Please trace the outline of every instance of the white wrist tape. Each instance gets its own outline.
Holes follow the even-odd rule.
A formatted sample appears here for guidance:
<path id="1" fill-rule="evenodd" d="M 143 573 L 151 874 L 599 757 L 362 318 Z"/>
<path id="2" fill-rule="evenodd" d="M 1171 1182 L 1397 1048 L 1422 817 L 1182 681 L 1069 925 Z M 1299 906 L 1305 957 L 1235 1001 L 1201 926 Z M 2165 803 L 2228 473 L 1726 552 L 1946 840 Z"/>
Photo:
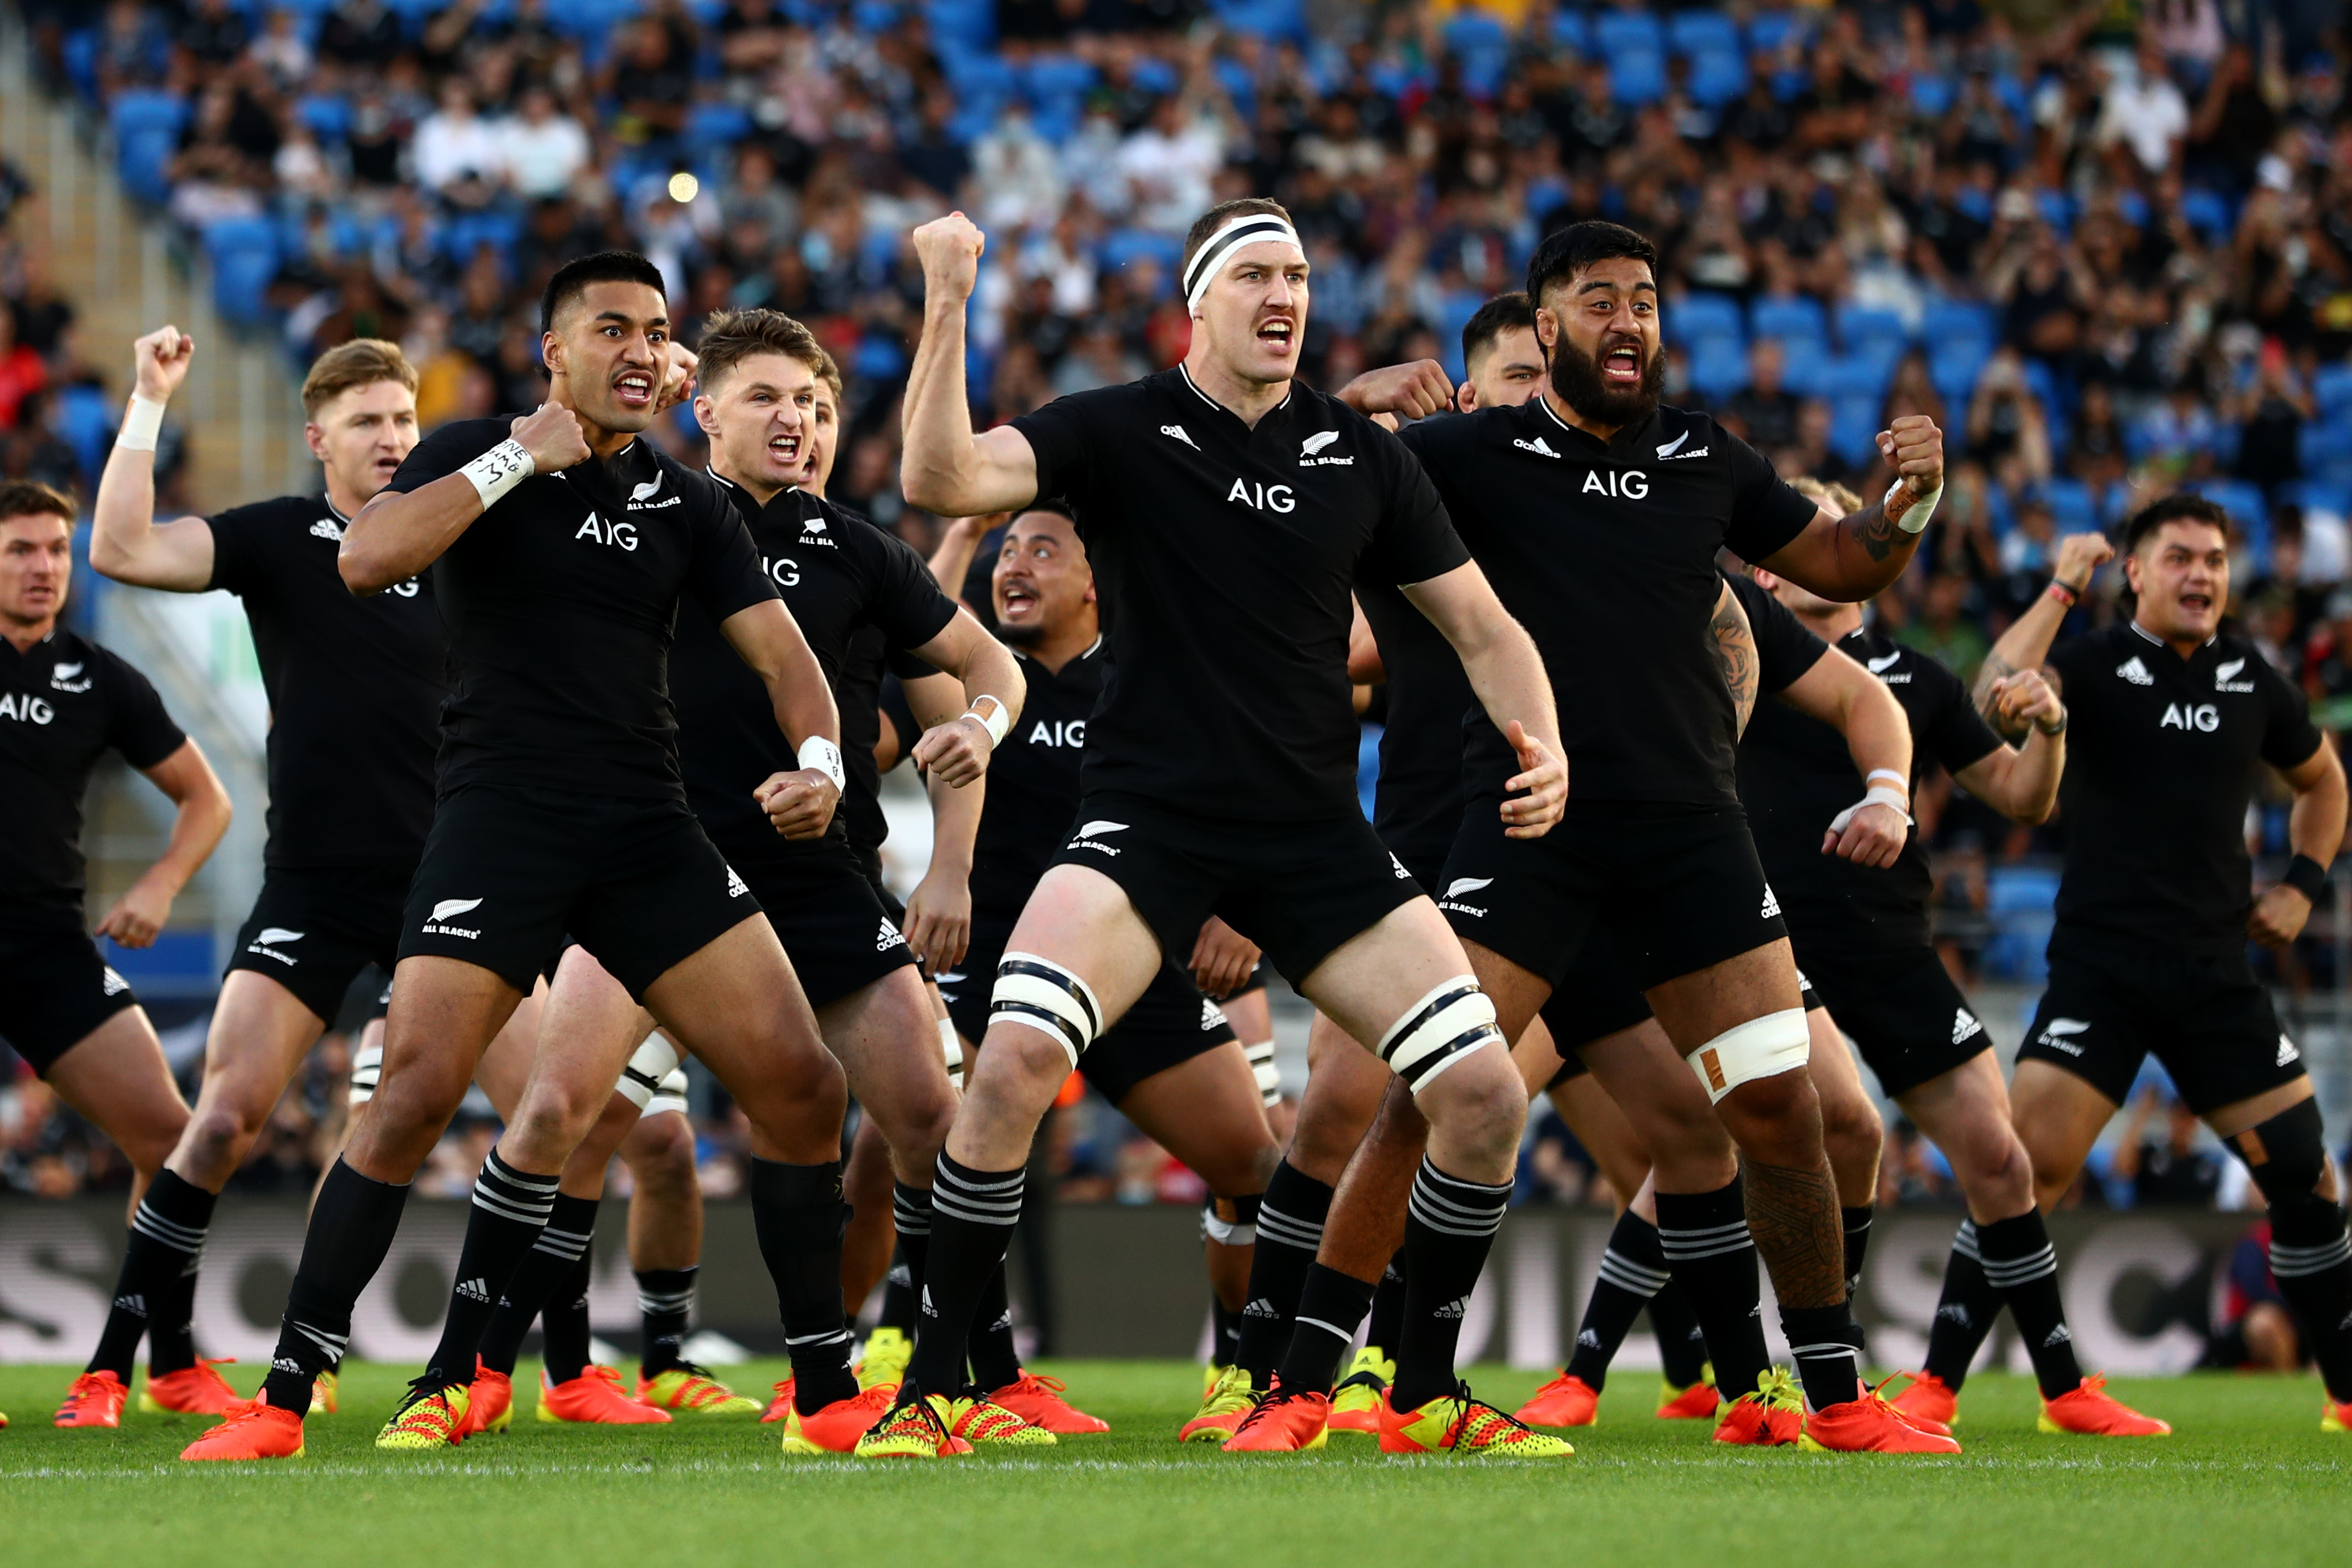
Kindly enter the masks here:
<path id="1" fill-rule="evenodd" d="M 508 438 L 462 467 L 460 471 L 477 489 L 485 510 L 498 501 L 500 498 L 535 472 L 535 461 L 519 441 Z"/>
<path id="2" fill-rule="evenodd" d="M 1811 1039 L 1802 1007 L 1796 1007 L 1766 1015 L 1725 1031 L 1687 1059 L 1713 1102 L 1718 1102 L 1743 1083 L 1784 1073 L 1807 1065 Z"/>
<path id="3" fill-rule="evenodd" d="M 128 449 L 152 452 L 157 448 L 159 434 L 166 405 L 134 394 L 129 401 L 114 445 Z"/>
<path id="4" fill-rule="evenodd" d="M 1885 778 L 1907 795 L 1909 781 L 1906 775 L 1892 769 L 1879 768 L 1869 771 L 1864 777 L 1867 784 Z"/>
<path id="5" fill-rule="evenodd" d="M 1008 708 L 1002 700 L 991 695 L 984 694 L 973 700 L 963 717 L 970 717 L 982 725 L 991 738 L 992 747 L 1002 746 L 1008 731 L 1011 721 Z"/>
<path id="6" fill-rule="evenodd" d="M 845 777 L 841 752 L 834 741 L 822 736 L 811 736 L 803 742 L 797 750 L 796 758 L 801 769 L 820 772 L 832 781 L 837 791 L 845 788 Z"/>
<path id="7" fill-rule="evenodd" d="M 1939 485 L 1911 499 L 1906 509 L 1895 515 L 1895 525 L 1906 533 L 1917 534 L 1924 530 L 1932 517 L 1944 488 Z M 1898 478 L 1886 494 L 1885 505 L 1889 513 L 1894 513 L 1897 498 L 1906 489 L 1907 480 Z"/>
<path id="8" fill-rule="evenodd" d="M 1915 821 L 1909 814 L 1907 795 L 1881 785 L 1875 785 L 1869 789 L 1863 800 L 1846 808 L 1832 819 L 1828 830 L 1832 834 L 1842 833 L 1853 817 L 1861 810 L 1874 805 L 1889 806 L 1902 816 L 1907 826 Z"/>

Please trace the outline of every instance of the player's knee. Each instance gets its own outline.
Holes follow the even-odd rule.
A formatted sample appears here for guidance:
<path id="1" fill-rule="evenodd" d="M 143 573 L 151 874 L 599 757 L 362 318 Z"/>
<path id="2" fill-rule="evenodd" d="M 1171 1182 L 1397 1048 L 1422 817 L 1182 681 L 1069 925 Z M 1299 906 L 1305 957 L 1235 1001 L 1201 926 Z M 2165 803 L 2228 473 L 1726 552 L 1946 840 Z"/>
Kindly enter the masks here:
<path id="1" fill-rule="evenodd" d="M 267 1110 L 256 1114 L 247 1106 L 202 1102 L 192 1115 L 182 1139 L 192 1163 L 200 1170 L 210 1173 L 238 1163 L 257 1136 L 268 1113 Z"/>
<path id="2" fill-rule="evenodd" d="M 622 1153 L 638 1190 L 673 1190 L 692 1186 L 696 1181 L 695 1141 L 690 1125 L 683 1115 L 666 1113 L 641 1118 L 623 1146 Z"/>
<path id="3" fill-rule="evenodd" d="M 991 996 L 990 1035 L 1018 1042 L 1024 1064 L 1039 1055 L 1030 1035 L 1059 1047 L 1064 1073 L 1076 1069 L 1083 1054 L 1106 1027 L 1101 1007 L 1087 981 L 1069 967 L 1035 954 L 1008 951 L 1001 960 Z"/>
<path id="4" fill-rule="evenodd" d="M 2332 1272 L 2352 1258 L 2352 1237 L 2347 1237 L 2344 1211 L 2321 1190 L 2328 1169 L 2322 1121 L 2315 1100 L 2307 1099 L 2230 1140 L 2268 1202 L 2273 1230 L 2270 1259 L 2272 1274 L 2282 1281 Z"/>
<path id="5" fill-rule="evenodd" d="M 1444 1126 L 1449 1141 L 1458 1146 L 1466 1141 L 1492 1150 L 1516 1146 L 1525 1124 L 1528 1104 L 1523 1082 L 1506 1050 L 1475 1050 L 1434 1079 L 1424 1079 L 1415 1096 L 1415 1104 L 1433 1127 Z"/>
<path id="6" fill-rule="evenodd" d="M 1824 1097 L 1822 1100 L 1822 1138 L 1832 1166 L 1842 1171 L 1876 1166 L 1884 1143 L 1884 1125 L 1875 1108 L 1865 1098 L 1858 1094 L 1851 1096 Z"/>
<path id="7" fill-rule="evenodd" d="M 1956 1177 L 1974 1207 L 2005 1215 L 2022 1212 L 2025 1205 L 2035 1198 L 2035 1172 L 2024 1144 L 2004 1122 L 1973 1130 L 1953 1140 L 1954 1149 L 1946 1151 L 1954 1162 Z"/>

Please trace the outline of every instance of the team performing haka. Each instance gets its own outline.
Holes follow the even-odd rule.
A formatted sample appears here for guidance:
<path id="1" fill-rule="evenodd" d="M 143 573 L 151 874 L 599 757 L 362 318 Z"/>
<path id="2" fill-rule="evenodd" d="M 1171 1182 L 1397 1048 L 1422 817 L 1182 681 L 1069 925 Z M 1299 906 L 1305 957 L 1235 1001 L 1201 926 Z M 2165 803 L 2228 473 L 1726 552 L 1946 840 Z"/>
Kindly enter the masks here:
<path id="1" fill-rule="evenodd" d="M 2307 1079 L 2242 951 L 2299 931 L 2343 832 L 2343 773 L 2292 689 L 2219 626 L 2228 519 L 2194 499 L 2158 503 L 2126 528 L 2135 623 L 2047 652 L 2101 550 L 2070 541 L 2052 597 L 2005 635 L 1973 700 L 1942 667 L 1866 630 L 1860 605 L 1902 572 L 1942 488 L 1941 434 L 1914 416 L 1879 437 L 1895 482 L 1879 501 L 1787 480 L 1709 416 L 1664 406 L 1654 251 L 1614 224 L 1574 225 L 1465 331 L 1469 382 L 1402 365 L 1325 395 L 1294 381 L 1309 271 L 1283 209 L 1254 199 L 1216 207 L 1188 234 L 1181 280 L 1195 330 L 1183 364 L 973 433 L 963 383 L 963 318 L 984 239 L 960 214 L 918 229 L 927 320 L 906 395 L 905 492 L 942 516 L 1009 515 L 990 582 L 992 639 L 897 540 L 822 499 L 838 374 L 800 324 L 769 310 L 716 317 L 695 360 L 670 343 L 658 272 L 619 252 L 565 268 L 541 302 L 551 402 L 524 419 L 453 425 L 418 447 L 396 354 L 305 399 L 332 515 L 314 501 L 158 526 L 140 447 L 189 352 L 174 332 L 141 342 L 141 395 L 100 500 L 101 567 L 131 580 L 245 595 L 276 710 L 269 874 L 223 994 L 198 1109 L 137 1208 L 115 1313 L 67 1409 L 110 1425 L 145 1334 L 152 1396 L 227 1415 L 186 1458 L 289 1456 L 396 1226 L 406 1182 L 477 1076 L 508 1121 L 478 1181 L 440 1345 L 377 1442 L 428 1449 L 506 1425 L 522 1333 L 547 1311 L 546 1419 L 665 1420 L 668 1409 L 749 1410 L 679 1352 L 699 1226 L 640 1274 L 650 1346 L 636 1400 L 586 1357 L 586 1253 L 609 1158 L 667 1140 L 641 1112 L 689 1053 L 735 1092 L 753 1127 L 753 1216 L 793 1362 L 772 1412 L 788 1452 L 928 1458 L 1101 1429 L 1014 1352 L 1003 1268 L 1036 1126 L 1074 1068 L 1207 1181 L 1212 1289 L 1236 1338 L 1184 1436 L 1239 1452 L 1297 1450 L 1356 1430 L 1391 1452 L 1559 1458 L 1645 1303 L 1666 1352 L 1660 1415 L 1713 1416 L 1718 1442 L 1948 1454 L 1965 1369 L 2005 1303 L 2033 1355 L 2046 1431 L 2160 1434 L 2075 1363 L 2042 1219 L 2152 1047 L 2272 1201 L 2273 1269 L 2326 1379 L 2329 1429 L 2352 1422 L 2352 1259 Z M 246 1402 L 193 1354 L 184 1310 L 215 1192 L 360 967 L 395 961 L 376 1092 L 322 1185 L 268 1384 Z M 1548 1091 L 1627 1197 L 1569 1365 L 1514 1417 L 1476 1399 L 1453 1365 L 1463 1311 L 1502 1219 L 1528 1102 Z M 2010 1100 L 1985 1032 L 1928 946 L 1928 872 L 1908 805 L 1927 755 L 1996 811 L 2040 822 L 2062 794 L 2072 842 L 2047 994 Z M 1866 1245 L 1881 1131 L 1843 1036 L 1952 1163 L 1968 1201 L 1926 1367 L 1894 1401 L 1862 1384 L 1850 1299 Z M 385 742 L 408 831 L 325 857 L 299 805 L 349 710 L 286 731 L 309 676 L 362 668 L 390 714 L 441 703 L 438 768 Z M 1318 1006 L 1307 1089 L 1286 1152 L 1267 1120 L 1268 1089 L 1216 1005 L 1263 954 Z M 877 889 L 878 768 L 906 753 L 928 773 L 940 848 L 909 910 Z M 2294 868 L 2257 902 L 2238 830 L 2263 762 L 2294 787 Z M 1351 679 L 1390 687 L 1376 822 L 1356 808 Z M 712 454 L 707 477 L 669 461 L 635 435 L 689 390 Z M 854 1315 L 896 1239 L 882 1332 L 852 1367 Z M 856 1247 L 839 1136 L 850 1089 L 862 1107 Z M 1769 1269 L 1796 1375 L 1772 1366 L 1757 1309 Z M 324 896 L 364 863 L 401 897 Z"/>

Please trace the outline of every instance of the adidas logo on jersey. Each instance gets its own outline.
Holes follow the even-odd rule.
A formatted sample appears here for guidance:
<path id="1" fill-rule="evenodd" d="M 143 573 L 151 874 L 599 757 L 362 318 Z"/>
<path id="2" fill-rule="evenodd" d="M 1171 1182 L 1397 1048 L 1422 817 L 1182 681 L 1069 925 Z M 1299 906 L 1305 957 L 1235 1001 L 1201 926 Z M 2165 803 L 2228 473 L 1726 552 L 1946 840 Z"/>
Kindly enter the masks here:
<path id="1" fill-rule="evenodd" d="M 1183 426 L 1180 425 L 1165 425 L 1160 427 L 1160 433 L 1181 442 L 1197 451 L 1201 450 Z"/>
<path id="2" fill-rule="evenodd" d="M 1213 1032 L 1226 1023 L 1225 1017 L 1213 1001 L 1204 996 L 1202 1001 L 1200 1027 L 1203 1033 Z"/>
<path id="3" fill-rule="evenodd" d="M 727 874 L 726 893 L 731 899 L 749 896 L 748 886 L 732 867 L 726 867 Z"/>
<path id="4" fill-rule="evenodd" d="M 1531 440 L 1515 438 L 1512 444 L 1517 448 L 1556 460 L 1559 460 L 1562 455 L 1553 449 L 1539 436 Z"/>
<path id="5" fill-rule="evenodd" d="M 902 934 L 887 917 L 882 917 L 879 921 L 876 948 L 877 952 L 884 952 L 894 946 L 905 946 L 905 940 Z"/>
<path id="6" fill-rule="evenodd" d="M 85 665 L 81 662 L 59 663 L 52 668 L 50 682 L 52 689 L 69 694 L 80 694 L 89 690 L 93 683 L 92 679 L 84 675 Z"/>
<path id="7" fill-rule="evenodd" d="M 2273 1066 L 2282 1068 L 2291 1065 L 2300 1060 L 2300 1054 L 2288 1037 L 2281 1033 Z"/>
<path id="8" fill-rule="evenodd" d="M 1767 920 L 1779 919 L 1781 915 L 1781 909 L 1778 902 L 1776 895 L 1768 883 L 1766 887 L 1760 911 L 1759 919 Z"/>
<path id="9" fill-rule="evenodd" d="M 2116 675 L 2130 683 L 2138 686 L 2152 686 L 2155 679 L 2139 657 L 2134 656 L 2116 668 Z"/>
<path id="10" fill-rule="evenodd" d="M 449 919 L 478 908 L 484 900 L 477 899 L 444 900 L 437 901 L 421 929 L 424 934 L 448 935 L 472 940 L 479 937 L 481 930 L 462 928 L 445 924 Z"/>
<path id="11" fill-rule="evenodd" d="M 343 530 L 338 522 L 331 519 L 320 519 L 310 525 L 309 531 L 311 536 L 332 542 L 340 542 L 344 537 Z"/>
<path id="12" fill-rule="evenodd" d="M 128 992 L 131 988 L 127 980 L 110 965 L 103 967 L 101 986 L 103 995 L 111 996 Z"/>
<path id="13" fill-rule="evenodd" d="M 1983 1025 L 1966 1007 L 1956 1009 L 1950 1043 L 1956 1046 L 1981 1033 Z"/>
<path id="14" fill-rule="evenodd" d="M 1067 847 L 1090 849 L 1114 858 L 1121 853 L 1120 848 L 1097 841 L 1101 835 L 1125 830 L 1129 825 L 1105 820 L 1094 820 L 1082 825 Z"/>
<path id="15" fill-rule="evenodd" d="M 1391 858 L 1394 877 L 1398 879 L 1410 879 L 1410 874 L 1400 859 L 1391 852 Z"/>
<path id="16" fill-rule="evenodd" d="M 2215 689 L 2220 691 L 2236 693 L 2252 693 L 2256 689 L 2252 680 L 2241 681 L 2236 679 L 2248 662 L 2246 658 L 2241 658 L 2217 666 L 2215 672 Z"/>
<path id="17" fill-rule="evenodd" d="M 462 1281 L 454 1288 L 454 1293 L 469 1300 L 485 1303 L 491 1300 L 485 1279 L 477 1278 Z"/>
<path id="18" fill-rule="evenodd" d="M 2086 1032 L 2091 1026 L 2089 1021 L 2064 1017 L 2057 1017 L 2053 1019 L 2038 1037 L 2036 1043 L 2076 1057 L 2083 1056 L 2083 1047 L 2068 1037 Z"/>

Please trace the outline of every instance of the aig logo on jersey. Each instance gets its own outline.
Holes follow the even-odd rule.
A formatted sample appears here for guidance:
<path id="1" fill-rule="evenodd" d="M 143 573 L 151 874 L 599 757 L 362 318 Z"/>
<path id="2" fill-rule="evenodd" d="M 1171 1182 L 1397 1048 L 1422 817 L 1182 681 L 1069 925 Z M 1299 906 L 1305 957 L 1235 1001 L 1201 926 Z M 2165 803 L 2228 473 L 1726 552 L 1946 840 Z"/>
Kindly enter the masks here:
<path id="1" fill-rule="evenodd" d="M 604 521 L 592 510 L 575 533 L 575 540 L 585 539 L 592 542 L 634 552 L 638 542 L 635 525 L 625 521 Z"/>
<path id="2" fill-rule="evenodd" d="M 1262 483 L 1254 486 L 1246 479 L 1236 478 L 1226 499 L 1229 502 L 1237 501 L 1256 510 L 1287 514 L 1296 510 L 1296 496 L 1291 487 L 1277 484 L 1269 486 Z"/>
<path id="3" fill-rule="evenodd" d="M 1033 745 L 1058 748 L 1084 749 L 1087 721 L 1081 719 L 1054 723 L 1039 721 L 1034 723 L 1026 742 Z"/>
<path id="4" fill-rule="evenodd" d="M 1642 470 L 1607 471 L 1593 469 L 1588 471 L 1580 494 L 1602 494 L 1615 499 L 1643 500 L 1649 495 L 1649 477 Z"/>
<path id="5" fill-rule="evenodd" d="M 12 719 L 38 725 L 48 725 L 54 718 L 54 710 L 48 702 L 29 694 L 0 693 L 0 718 Z"/>
<path id="6" fill-rule="evenodd" d="M 2211 732 L 2219 729 L 2219 709 L 2213 704 L 2196 704 L 2168 703 L 2158 727 Z"/>

